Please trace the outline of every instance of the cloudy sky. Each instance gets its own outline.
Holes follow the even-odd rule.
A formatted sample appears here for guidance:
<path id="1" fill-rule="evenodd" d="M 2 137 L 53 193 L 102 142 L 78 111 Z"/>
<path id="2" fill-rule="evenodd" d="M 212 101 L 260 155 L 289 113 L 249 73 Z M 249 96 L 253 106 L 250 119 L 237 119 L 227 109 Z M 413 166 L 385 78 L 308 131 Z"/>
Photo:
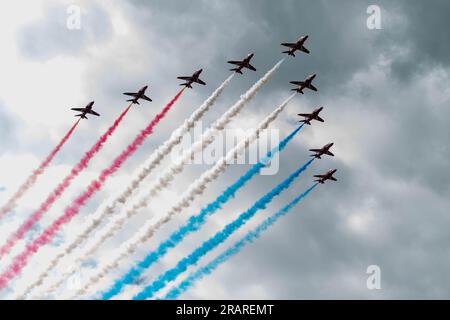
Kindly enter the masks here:
<path id="1" fill-rule="evenodd" d="M 142 147 L 58 236 L 52 246 L 41 251 L 8 290 L 1 292 L 0 297 L 8 298 L 11 292 L 27 284 L 64 241 L 69 240 L 101 202 L 123 185 L 137 167 L 229 75 L 226 60 L 240 59 L 250 52 L 256 53 L 253 62 L 257 70 L 235 78 L 201 124 L 206 127 L 238 99 L 240 95 L 282 57 L 280 43 L 294 41 L 304 33 L 310 36 L 306 45 L 312 53 L 287 59 L 271 80 L 228 128 L 250 129 L 290 94 L 290 82 L 316 72 L 318 92 L 297 96 L 272 126 L 283 137 L 295 128 L 297 112 L 307 112 L 324 105 L 325 123 L 305 128 L 280 156 L 280 167 L 276 175 L 257 177 L 206 224 L 202 231 L 190 237 L 145 274 L 144 278 L 119 297 L 129 299 L 141 283 L 148 283 L 235 217 L 306 161 L 309 148 L 333 142 L 336 156 L 316 162 L 295 184 L 223 245 L 203 259 L 200 264 L 206 263 L 263 219 L 310 186 L 312 175 L 335 166 L 339 182 L 321 186 L 258 240 L 185 293 L 182 298 L 214 299 L 411 298 L 450 298 L 450 286 L 447 274 L 450 263 L 448 226 L 450 222 L 450 171 L 446 160 L 449 156 L 450 48 L 448 40 L 450 3 L 444 0 L 422 1 L 306 1 L 294 0 L 272 1 L 137 1 L 85 1 L 21 0 L 9 3 L 0 10 L 0 36 L 2 43 L 0 66 L 0 201 L 5 202 L 18 186 L 46 155 L 73 123 L 70 107 L 80 107 L 93 100 L 101 117 L 82 122 L 71 139 L 54 160 L 50 168 L 14 211 L 0 221 L 1 240 L 31 213 L 110 124 L 126 104 L 121 93 L 148 84 L 153 102 L 134 107 L 115 134 L 34 231 L 46 226 L 133 138 L 178 90 L 176 78 L 203 67 L 207 86 L 188 91 Z M 119 243 L 132 235 L 145 220 L 163 213 L 182 191 L 209 166 L 192 165 L 116 237 L 100 250 L 93 261 L 112 254 Z M 231 165 L 191 207 L 163 229 L 98 287 L 103 288 L 178 226 L 247 170 L 248 165 Z M 369 290 L 366 285 L 367 267 L 375 264 L 381 269 L 381 290 Z M 381 29 L 368 29 L 367 7 L 374 4 L 381 9 Z M 67 29 L 68 8 L 71 4 L 81 8 L 80 29 Z M 67 285 L 57 295 L 65 293 L 72 288 Z M 64 271 L 64 263 L 56 272 Z"/>

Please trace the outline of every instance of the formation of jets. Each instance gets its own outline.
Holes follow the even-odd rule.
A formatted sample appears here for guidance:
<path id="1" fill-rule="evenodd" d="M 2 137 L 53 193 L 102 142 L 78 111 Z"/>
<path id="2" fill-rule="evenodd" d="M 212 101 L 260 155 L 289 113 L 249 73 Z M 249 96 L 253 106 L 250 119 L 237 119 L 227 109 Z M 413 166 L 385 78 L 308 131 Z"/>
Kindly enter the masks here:
<path id="1" fill-rule="evenodd" d="M 326 155 L 334 157 L 334 154 L 329 150 L 335 143 L 329 143 L 321 148 L 317 149 L 309 149 L 309 151 L 313 152 L 312 157 L 319 159 L 324 155 Z M 325 173 L 326 174 L 314 175 L 315 179 L 316 178 L 315 182 L 322 184 L 329 180 L 334 181 L 338 180 L 332 175 L 337 172 L 337 169 L 332 169 Z M 310 125 L 310 121 L 314 119 L 324 123 L 324 120 L 318 116 L 318 115 L 323 108 L 324 107 L 320 107 L 313 111 L 313 113 L 307 114 L 299 114 L 307 119 L 300 121 Z"/>
<path id="2" fill-rule="evenodd" d="M 299 121 L 311 126 L 311 121 L 315 120 L 320 122 L 324 122 L 324 119 L 319 116 L 320 112 L 323 110 L 323 106 L 315 109 L 312 113 L 301 113 L 297 114 L 305 119 Z M 313 153 L 311 156 L 320 160 L 323 155 L 334 156 L 330 149 L 335 143 L 329 143 L 319 149 L 310 149 Z M 319 178 L 314 181 L 323 184 L 328 180 L 335 181 L 338 180 L 332 176 L 338 169 L 333 169 L 324 174 L 320 175 L 314 175 L 315 178 Z M 317 91 L 317 89 L 311 85 L 312 80 L 314 79 L 316 75 L 311 75 L 303 82 L 295 82 L 297 81 L 290 82 L 301 86 L 299 87 L 301 88 L 293 89 L 304 94 L 301 90 L 305 87 L 310 88 L 311 86 L 313 91 Z"/>
<path id="3" fill-rule="evenodd" d="M 92 109 L 93 105 L 94 105 L 94 101 L 90 101 L 84 108 L 71 108 L 71 110 L 75 111 L 80 112 L 79 114 L 75 115 L 75 117 L 79 117 L 84 119 L 88 119 L 86 115 L 89 114 L 97 116 L 100 116 L 100 114 L 99 114 Z"/>
<path id="4" fill-rule="evenodd" d="M 309 54 L 310 52 L 304 45 L 308 37 L 307 35 L 301 37 L 294 43 L 282 43 L 281 45 L 289 48 L 289 50 L 282 52 L 294 57 L 295 57 L 295 52 L 300 51 Z M 316 74 L 312 74 L 303 81 L 292 81 L 289 83 L 296 85 L 297 87 L 290 90 L 303 94 L 304 94 L 303 90 L 308 89 L 317 92 L 318 90 L 312 83 L 316 76 Z M 316 109 L 311 113 L 303 113 L 297 114 L 305 119 L 300 121 L 306 124 L 311 125 L 311 121 L 314 120 L 324 122 L 324 120 L 318 114 L 324 109 L 321 107 Z M 320 159 L 322 155 L 334 156 L 330 149 L 334 144 L 330 143 L 319 149 L 310 149 L 314 154 L 310 156 Z M 319 179 L 314 180 L 320 184 L 324 184 L 326 180 L 337 181 L 337 179 L 333 177 L 333 174 L 336 173 L 337 169 L 331 169 L 327 173 L 320 175 L 313 176 Z"/>
<path id="5" fill-rule="evenodd" d="M 311 156 L 320 160 L 322 155 L 334 156 L 334 154 L 328 150 L 333 146 L 334 143 L 329 143 L 319 149 L 310 149 L 309 151 L 315 152 Z M 337 169 L 333 169 L 328 171 L 324 174 L 314 175 L 315 178 L 318 178 L 314 181 L 323 184 L 328 180 L 333 181 L 337 181 L 337 179 L 333 176 L 337 171 Z"/>
<path id="6" fill-rule="evenodd" d="M 309 36 L 301 36 L 295 43 L 282 43 L 281 45 L 290 49 L 282 52 L 295 57 L 295 52 L 300 51 L 309 54 L 310 52 L 304 45 Z M 250 62 L 254 55 L 253 53 L 249 53 L 243 60 L 235 60 L 227 61 L 227 63 L 237 66 L 229 70 L 243 75 L 242 69 L 246 69 L 256 71 L 256 69 Z M 296 85 L 292 90 L 302 94 L 304 89 L 308 89 L 317 92 L 318 90 L 312 83 L 317 74 L 312 74 L 303 81 L 292 81 L 289 83 Z M 176 78 L 186 82 L 179 85 L 191 88 L 193 83 L 207 85 L 204 81 L 200 79 L 200 75 L 204 69 L 196 70 L 191 76 L 180 76 Z M 133 104 L 139 104 L 140 99 L 148 101 L 152 101 L 145 93 L 149 86 L 144 86 L 136 92 L 126 92 L 122 94 L 133 97 L 127 100 Z M 305 119 L 299 121 L 311 126 L 311 121 L 315 120 L 321 122 L 325 122 L 319 115 L 324 107 L 319 107 L 311 113 L 302 113 L 297 114 Z M 87 114 L 101 116 L 92 108 L 95 101 L 92 101 L 83 108 L 74 108 L 70 109 L 79 112 L 76 116 L 87 120 Z M 329 149 L 335 144 L 329 143 L 319 149 L 310 149 L 311 152 L 315 152 L 311 156 L 320 160 L 322 155 L 335 156 Z M 315 175 L 315 181 L 322 184 L 327 180 L 336 181 L 338 180 L 332 176 L 338 169 L 333 169 L 322 175 Z"/>
<path id="7" fill-rule="evenodd" d="M 319 159 L 324 155 L 326 155 L 334 157 L 334 154 L 329 150 L 335 143 L 328 143 L 321 148 L 315 149 L 309 149 L 309 151 L 313 152 L 312 157 Z M 312 113 L 306 114 L 297 114 L 300 116 L 305 117 L 305 119 L 300 121 L 306 124 L 311 125 L 310 121 L 315 120 L 322 122 L 325 122 L 318 114 L 324 109 L 322 107 L 315 109 Z M 333 175 L 337 172 L 337 169 L 332 169 L 325 173 L 326 174 L 314 175 L 315 179 L 316 178 L 315 182 L 322 184 L 329 180 L 332 181 L 338 181 Z"/>

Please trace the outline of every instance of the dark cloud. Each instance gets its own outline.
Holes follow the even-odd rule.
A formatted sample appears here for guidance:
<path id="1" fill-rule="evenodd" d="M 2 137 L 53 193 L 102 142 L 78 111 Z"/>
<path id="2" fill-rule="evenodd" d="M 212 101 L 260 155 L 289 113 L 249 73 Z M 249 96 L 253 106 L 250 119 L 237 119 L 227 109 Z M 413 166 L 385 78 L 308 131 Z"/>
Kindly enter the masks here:
<path id="1" fill-rule="evenodd" d="M 402 23 L 397 21 L 396 27 L 386 28 L 382 31 L 387 35 L 378 39 L 378 44 L 382 46 L 388 45 L 401 46 L 408 49 L 408 53 L 402 57 L 393 62 L 392 66 L 393 76 L 397 77 L 402 81 L 409 81 L 413 77 L 425 72 L 427 68 L 432 68 L 438 66 L 448 67 L 450 61 L 448 55 L 449 47 L 446 30 L 450 27 L 447 14 L 450 9 L 450 2 L 443 0 L 434 1 L 432 4 L 419 1 L 402 1 L 381 1 L 380 4 L 386 13 L 393 13 L 402 17 Z M 387 21 L 388 25 L 394 23 L 395 18 L 391 16 Z"/>
<path id="2" fill-rule="evenodd" d="M 364 2 L 346 1 L 345 5 L 331 1 L 320 2 L 300 1 L 284 1 L 281 5 L 277 2 L 263 1 L 256 5 L 251 1 L 206 2 L 198 1 L 195 6 L 181 1 L 175 1 L 170 4 L 151 4 L 141 1 L 135 1 L 140 14 L 135 17 L 140 23 L 165 35 L 164 40 L 172 42 L 185 63 L 210 62 L 207 71 L 222 74 L 225 67 L 225 60 L 238 58 L 250 52 L 255 52 L 254 64 L 258 67 L 259 73 L 282 57 L 280 43 L 294 41 L 301 35 L 307 34 L 311 37 L 306 46 L 311 50 L 311 55 L 300 54 L 296 59 L 289 59 L 289 66 L 284 67 L 277 76 L 278 81 L 271 85 L 286 89 L 289 80 L 300 79 L 310 73 L 315 72 L 319 74 L 318 82 L 322 90 L 327 90 L 359 68 L 364 67 L 373 57 L 373 43 L 379 34 L 366 30 L 366 11 L 367 6 Z M 250 85 L 252 78 L 247 76 L 244 80 Z"/>

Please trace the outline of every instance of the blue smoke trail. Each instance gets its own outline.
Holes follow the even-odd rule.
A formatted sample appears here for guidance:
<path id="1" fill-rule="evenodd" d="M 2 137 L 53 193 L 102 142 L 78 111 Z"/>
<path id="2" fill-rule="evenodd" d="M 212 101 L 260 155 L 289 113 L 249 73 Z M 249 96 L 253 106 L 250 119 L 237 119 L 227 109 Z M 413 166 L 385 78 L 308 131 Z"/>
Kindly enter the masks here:
<path id="1" fill-rule="evenodd" d="M 241 188 L 255 175 L 259 173 L 262 168 L 264 168 L 277 153 L 282 151 L 298 132 L 303 128 L 304 124 L 298 127 L 262 158 L 259 162 L 254 165 L 233 184 L 228 187 L 225 191 L 212 202 L 203 208 L 198 215 L 191 216 L 187 222 L 176 231 L 170 235 L 168 239 L 160 244 L 156 250 L 151 252 L 141 261 L 137 265 L 133 267 L 121 278 L 114 283 L 113 286 L 101 295 L 101 300 L 107 300 L 118 294 L 125 286 L 131 283 L 140 276 L 144 270 L 148 268 L 161 257 L 171 248 L 175 247 L 178 244 L 190 233 L 196 231 L 205 223 L 207 216 L 214 214 L 224 204 L 229 200 L 234 197 L 236 192 Z"/>
<path id="2" fill-rule="evenodd" d="M 233 256 L 240 252 L 243 247 L 259 238 L 262 232 L 263 232 L 275 223 L 277 220 L 285 215 L 304 198 L 319 184 L 316 183 L 280 210 L 273 215 L 264 220 L 257 228 L 249 232 L 232 246 L 214 259 L 211 262 L 200 268 L 195 272 L 191 273 L 188 277 L 177 286 L 170 290 L 163 299 L 177 299 L 181 294 L 187 290 L 198 280 L 210 274 L 223 263 Z"/>
<path id="3" fill-rule="evenodd" d="M 161 275 L 152 283 L 146 287 L 139 293 L 132 298 L 135 300 L 139 300 L 151 298 L 157 291 L 161 289 L 169 282 L 174 280 L 190 266 L 196 264 L 200 258 L 226 240 L 229 236 L 243 225 L 260 210 L 265 208 L 272 200 L 291 185 L 294 180 L 304 171 L 305 171 L 314 160 L 314 157 L 293 173 L 285 180 L 257 201 L 254 205 L 244 212 L 235 220 L 227 225 L 221 230 L 195 250 L 188 256 L 179 261 L 176 266 Z"/>

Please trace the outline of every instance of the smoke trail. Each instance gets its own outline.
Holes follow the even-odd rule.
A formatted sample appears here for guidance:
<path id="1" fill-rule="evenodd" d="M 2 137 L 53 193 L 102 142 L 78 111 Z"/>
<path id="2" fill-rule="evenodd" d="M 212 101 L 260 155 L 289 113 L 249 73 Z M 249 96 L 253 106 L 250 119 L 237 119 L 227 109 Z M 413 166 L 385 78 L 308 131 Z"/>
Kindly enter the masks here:
<path id="1" fill-rule="evenodd" d="M 169 291 L 163 299 L 177 299 L 180 295 L 191 287 L 197 281 L 210 274 L 218 267 L 230 258 L 240 252 L 241 249 L 246 245 L 253 242 L 260 237 L 261 233 L 268 229 L 271 226 L 279 219 L 285 215 L 313 190 L 318 185 L 316 183 L 276 213 L 266 219 L 253 230 L 249 232 L 232 246 L 225 251 L 210 262 L 196 271 L 192 273 L 178 285 Z"/>
<path id="2" fill-rule="evenodd" d="M 94 155 L 100 151 L 104 144 L 114 132 L 125 116 L 131 107 L 130 103 L 124 110 L 111 126 L 97 141 L 91 148 L 90 150 L 86 152 L 82 159 L 74 166 L 69 174 L 64 179 L 50 194 L 47 198 L 41 205 L 38 210 L 33 213 L 8 239 L 6 243 L 0 248 L 0 259 L 4 257 L 14 246 L 41 218 L 51 207 L 53 204 L 63 193 L 70 185 L 73 179 L 79 175 L 81 171 L 85 169 Z"/>
<path id="3" fill-rule="evenodd" d="M 78 119 L 75 123 L 57 145 L 50 153 L 40 165 L 37 169 L 35 169 L 23 184 L 19 188 L 14 194 L 2 208 L 0 208 L 0 218 L 15 207 L 18 200 L 34 185 L 38 178 L 44 171 L 53 159 L 70 137 L 78 125 L 81 119 Z"/>
<path id="4" fill-rule="evenodd" d="M 23 299 L 32 290 L 43 283 L 47 277 L 49 272 L 54 268 L 63 257 L 67 256 L 84 241 L 88 238 L 91 233 L 97 228 L 99 224 L 112 214 L 120 203 L 125 203 L 128 199 L 139 187 L 145 178 L 151 174 L 151 173 L 172 150 L 177 145 L 181 142 L 182 137 L 193 128 L 196 122 L 200 120 L 203 116 L 214 104 L 228 84 L 229 84 L 234 76 L 234 72 L 208 97 L 198 109 L 193 112 L 189 118 L 185 120 L 183 124 L 173 132 L 169 139 L 156 149 L 140 169 L 136 173 L 132 178 L 128 185 L 114 198 L 101 205 L 94 215 L 90 216 L 85 228 L 81 232 L 70 244 L 66 245 L 62 251 L 54 257 L 47 268 L 37 278 L 37 280 L 27 287 L 24 292 L 18 295 L 18 299 Z M 76 267 L 73 264 L 71 269 L 58 277 L 65 279 L 67 275 L 72 274 Z M 54 284 L 51 288 L 55 288 Z"/>
<path id="5" fill-rule="evenodd" d="M 202 136 L 199 141 L 197 141 L 187 150 L 182 154 L 181 159 L 167 168 L 156 178 L 156 182 L 152 184 L 146 194 L 132 203 L 118 215 L 112 219 L 92 242 L 86 251 L 90 254 L 96 250 L 102 243 L 114 235 L 125 223 L 129 218 L 138 213 L 139 210 L 146 207 L 151 198 L 158 194 L 162 190 L 167 187 L 177 174 L 181 173 L 185 165 L 193 158 L 196 153 L 201 151 L 214 141 L 215 136 L 221 132 L 225 127 L 245 106 L 269 80 L 274 73 L 280 66 L 284 60 L 284 58 L 277 63 L 260 79 L 244 94 L 240 98 L 237 102 L 210 127 Z"/>
<path id="6" fill-rule="evenodd" d="M 100 231 L 98 237 L 92 241 L 93 244 L 88 252 L 92 253 L 105 241 L 114 235 L 118 231 L 128 219 L 138 213 L 139 210 L 147 206 L 151 198 L 155 196 L 162 190 L 168 186 L 175 176 L 183 171 L 184 167 L 194 156 L 198 152 L 200 152 L 214 141 L 215 136 L 221 132 L 225 127 L 243 108 L 256 94 L 263 85 L 268 81 L 284 60 L 282 59 L 249 89 L 245 94 L 241 96 L 239 101 L 236 103 L 211 126 L 202 136 L 199 141 L 197 141 L 187 150 L 183 154 L 180 160 L 176 162 L 167 168 L 156 178 L 156 182 L 152 184 L 146 194 L 132 203 L 118 215 L 114 217 L 102 231 Z"/>
<path id="7" fill-rule="evenodd" d="M 193 128 L 196 122 L 200 120 L 203 116 L 214 104 L 228 84 L 229 84 L 234 76 L 234 72 L 225 80 L 197 110 L 193 112 L 189 119 L 186 120 L 172 135 L 169 140 L 159 147 L 152 155 L 144 166 L 133 179 L 128 187 L 122 192 L 120 196 L 107 206 L 110 211 L 114 210 L 118 202 L 125 203 L 134 191 L 138 188 L 140 184 L 151 172 L 172 150 L 175 146 L 179 144 L 183 136 Z"/>
<path id="8" fill-rule="evenodd" d="M 75 199 L 71 205 L 65 209 L 63 215 L 58 218 L 45 230 L 41 234 L 41 235 L 30 244 L 28 244 L 23 252 L 14 258 L 7 270 L 0 275 L 0 289 L 4 288 L 11 279 L 18 275 L 27 263 L 29 258 L 35 254 L 41 247 L 49 242 L 60 228 L 71 220 L 78 213 L 80 209 L 94 193 L 101 189 L 108 177 L 109 177 L 118 170 L 125 160 L 129 158 L 152 132 L 154 128 L 164 117 L 181 95 L 185 88 L 182 88 L 176 95 L 162 110 L 159 114 L 156 115 L 146 128 L 142 130 L 134 140 L 119 156 L 115 158 L 111 165 L 107 168 L 103 170 L 97 179 L 92 181 L 85 192 Z"/>
<path id="9" fill-rule="evenodd" d="M 169 282 L 174 280 L 190 266 L 196 264 L 200 258 L 223 242 L 232 234 L 242 226 L 260 210 L 265 208 L 273 199 L 290 186 L 303 171 L 305 171 L 314 160 L 314 158 L 306 163 L 268 193 L 256 201 L 254 205 L 240 215 L 237 219 L 225 226 L 222 230 L 218 232 L 212 237 L 203 243 L 189 255 L 178 262 L 178 264 L 173 268 L 160 275 L 156 280 L 146 287 L 139 293 L 133 297 L 134 300 L 138 300 L 151 298 L 157 291 L 161 289 Z"/>
<path id="10" fill-rule="evenodd" d="M 182 211 L 183 208 L 187 208 L 195 198 L 203 193 L 209 183 L 215 180 L 226 168 L 230 162 L 234 159 L 254 141 L 260 136 L 261 132 L 265 130 L 278 116 L 283 111 L 295 94 L 293 94 L 265 118 L 252 133 L 232 149 L 211 168 L 204 173 L 194 182 L 190 185 L 179 201 L 171 210 L 155 223 L 149 221 L 141 228 L 139 232 L 119 249 L 117 255 L 110 261 L 105 263 L 100 267 L 98 272 L 88 280 L 87 284 L 79 291 L 79 294 L 85 294 L 90 286 L 94 284 L 104 277 L 110 270 L 117 267 L 120 261 L 129 255 L 135 252 L 139 245 L 147 241 L 163 225 L 169 222 L 174 215 Z M 249 170 L 253 173 L 240 183 L 240 187 L 269 162 L 266 158 L 264 164 L 254 164 L 255 169 Z M 300 129 L 300 128 L 282 142 L 283 148 L 287 143 Z M 93 252 L 80 254 L 80 262 Z M 67 279 L 67 275 L 63 275 L 60 280 Z M 278 150 L 275 152 L 269 153 L 271 158 Z M 73 270 L 77 270 L 75 264 Z"/>
<path id="11" fill-rule="evenodd" d="M 302 129 L 303 123 L 284 139 L 274 148 L 259 162 L 254 165 L 212 202 L 205 206 L 198 215 L 191 216 L 185 225 L 181 226 L 178 230 L 170 235 L 168 239 L 160 244 L 157 249 L 150 254 L 135 267 L 131 268 L 121 279 L 117 280 L 111 288 L 101 296 L 103 300 L 109 299 L 120 292 L 124 286 L 133 282 L 144 270 L 148 268 L 169 250 L 177 245 L 189 234 L 199 229 L 205 222 L 207 217 L 215 213 L 223 205 L 235 196 L 236 192 L 240 189 L 259 172 L 264 167 L 268 164 L 275 154 L 282 151 L 291 140 Z M 170 220 L 171 216 L 177 212 L 175 208 L 182 208 L 189 205 L 189 201 L 193 200 L 196 195 L 200 195 L 206 187 L 207 183 L 214 180 L 222 170 L 226 168 L 227 160 L 219 162 L 199 179 L 191 185 L 186 194 L 178 204 L 171 209 L 167 215 L 155 224 L 148 223 L 141 230 L 134 239 L 123 245 L 116 257 L 112 261 L 101 268 L 102 271 L 93 278 L 98 281 L 102 277 L 111 269 L 118 267 L 120 260 L 131 254 L 136 250 L 138 245 L 145 242 L 155 233 L 157 229 Z M 277 113 L 281 112 L 286 104 L 292 97 L 287 100 L 268 117 L 261 124 L 260 128 L 264 128 L 264 124 L 275 118 Z M 227 159 L 237 156 L 239 150 L 231 150 Z M 84 288 L 85 293 L 87 284 Z"/>

